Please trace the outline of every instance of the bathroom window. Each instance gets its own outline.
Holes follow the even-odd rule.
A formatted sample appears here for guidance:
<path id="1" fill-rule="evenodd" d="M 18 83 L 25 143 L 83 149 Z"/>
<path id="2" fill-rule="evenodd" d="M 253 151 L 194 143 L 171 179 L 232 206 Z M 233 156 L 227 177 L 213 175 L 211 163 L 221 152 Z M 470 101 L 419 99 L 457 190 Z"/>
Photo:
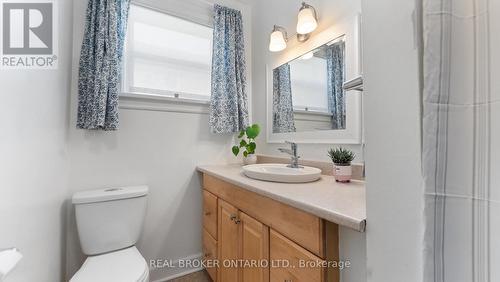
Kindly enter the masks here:
<path id="1" fill-rule="evenodd" d="M 132 4 L 130 10 L 124 57 L 124 75 L 122 83 L 123 91 L 128 94 L 156 95 L 187 100 L 209 101 L 211 91 L 211 69 L 213 28 L 211 27 L 155 10 Z"/>

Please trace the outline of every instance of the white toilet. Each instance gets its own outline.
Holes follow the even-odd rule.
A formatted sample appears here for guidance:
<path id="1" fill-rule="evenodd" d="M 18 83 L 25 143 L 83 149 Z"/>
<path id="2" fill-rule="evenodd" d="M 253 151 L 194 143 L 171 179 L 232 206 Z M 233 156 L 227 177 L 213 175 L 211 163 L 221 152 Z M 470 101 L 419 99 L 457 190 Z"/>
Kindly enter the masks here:
<path id="1" fill-rule="evenodd" d="M 70 282 L 149 282 L 149 271 L 147 263 L 135 246 L 140 236 L 146 211 L 148 186 L 127 187 L 104 189 L 79 192 L 73 195 L 72 201 L 75 206 L 77 227 L 82 249 L 88 257 L 75 275 L 71 278 Z"/>

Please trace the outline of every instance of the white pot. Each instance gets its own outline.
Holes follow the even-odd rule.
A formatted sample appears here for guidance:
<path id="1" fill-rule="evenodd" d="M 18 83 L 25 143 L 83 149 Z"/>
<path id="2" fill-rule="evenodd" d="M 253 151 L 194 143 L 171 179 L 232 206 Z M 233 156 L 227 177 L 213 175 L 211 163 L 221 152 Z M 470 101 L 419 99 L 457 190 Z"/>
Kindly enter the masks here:
<path id="1" fill-rule="evenodd" d="M 244 165 L 256 164 L 257 162 L 257 156 L 255 154 L 251 154 L 246 157 L 243 157 L 243 161 Z"/>
<path id="2" fill-rule="evenodd" d="M 352 177 L 352 167 L 349 163 L 349 165 L 341 164 L 334 164 L 333 174 L 337 182 L 350 182 Z"/>

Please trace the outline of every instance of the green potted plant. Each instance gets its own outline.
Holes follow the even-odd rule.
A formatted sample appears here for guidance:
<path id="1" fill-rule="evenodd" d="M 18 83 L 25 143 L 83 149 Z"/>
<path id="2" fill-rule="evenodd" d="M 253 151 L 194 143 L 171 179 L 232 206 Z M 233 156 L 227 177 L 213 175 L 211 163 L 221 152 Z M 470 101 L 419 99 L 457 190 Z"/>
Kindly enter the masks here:
<path id="1" fill-rule="evenodd" d="M 352 168 L 351 163 L 355 157 L 355 154 L 350 150 L 339 147 L 337 148 L 333 148 L 328 151 L 328 154 L 332 161 L 334 165 L 333 174 L 337 182 L 350 182 L 352 175 Z"/>
<path id="2" fill-rule="evenodd" d="M 240 139 L 239 144 L 232 147 L 232 153 L 236 156 L 238 156 L 239 152 L 242 151 L 243 157 L 243 163 L 246 165 L 250 164 L 254 164 L 257 162 L 257 158 L 255 154 L 256 146 L 255 140 L 260 132 L 260 128 L 258 124 L 254 124 L 249 126 L 244 130 L 240 131 L 239 136 L 238 134 L 238 139 Z"/>

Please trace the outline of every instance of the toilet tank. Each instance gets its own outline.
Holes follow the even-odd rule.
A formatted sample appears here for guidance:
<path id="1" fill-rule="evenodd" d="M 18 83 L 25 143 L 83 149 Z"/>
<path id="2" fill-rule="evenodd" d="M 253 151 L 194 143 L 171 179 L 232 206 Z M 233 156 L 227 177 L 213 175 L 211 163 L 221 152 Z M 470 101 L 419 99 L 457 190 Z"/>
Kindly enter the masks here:
<path id="1" fill-rule="evenodd" d="M 75 213 L 78 232 L 82 250 L 87 255 L 96 255 L 121 249 L 135 245 L 140 236 L 142 229 L 147 206 L 147 202 L 148 186 L 133 186 L 127 187 L 112 188 L 84 191 L 79 192 L 73 195 L 72 202 L 75 207 Z"/>

